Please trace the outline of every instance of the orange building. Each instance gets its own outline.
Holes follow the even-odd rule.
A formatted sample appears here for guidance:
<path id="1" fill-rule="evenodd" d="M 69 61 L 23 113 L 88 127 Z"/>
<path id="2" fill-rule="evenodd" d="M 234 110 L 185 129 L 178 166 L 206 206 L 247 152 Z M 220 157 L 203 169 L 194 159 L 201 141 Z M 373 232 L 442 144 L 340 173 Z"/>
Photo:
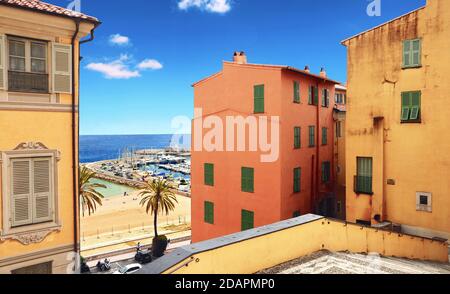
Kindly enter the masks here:
<path id="1" fill-rule="evenodd" d="M 224 62 L 222 71 L 194 84 L 194 90 L 196 114 L 193 121 L 192 176 L 192 241 L 196 242 L 272 223 L 315 211 L 326 215 L 335 216 L 336 204 L 334 193 L 336 167 L 333 159 L 335 127 L 333 115 L 336 82 L 328 78 L 324 70 L 318 75 L 310 73 L 308 68 L 301 70 L 286 66 L 248 64 L 245 53 L 235 53 L 234 62 Z M 260 123 L 263 118 L 267 119 L 272 137 L 268 139 L 276 158 L 267 162 L 261 159 L 267 152 L 262 148 L 257 148 L 252 140 L 252 134 L 258 132 L 260 144 L 264 126 Z M 247 149 L 229 147 L 241 139 L 245 144 Z M 204 147 L 208 140 L 215 144 L 215 148 Z M 221 134 L 226 140 L 210 134 L 215 127 L 215 135 Z M 253 121 L 259 121 L 258 130 L 252 125 Z M 216 125 L 221 125 L 218 131 Z M 226 148 L 219 147 L 226 144 Z"/>

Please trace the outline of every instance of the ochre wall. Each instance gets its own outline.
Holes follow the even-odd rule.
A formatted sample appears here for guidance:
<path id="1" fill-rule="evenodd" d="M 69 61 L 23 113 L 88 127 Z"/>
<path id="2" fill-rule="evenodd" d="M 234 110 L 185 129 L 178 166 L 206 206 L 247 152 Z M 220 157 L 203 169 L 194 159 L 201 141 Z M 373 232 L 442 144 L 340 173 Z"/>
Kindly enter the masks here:
<path id="1" fill-rule="evenodd" d="M 193 255 L 193 261 L 187 266 L 180 267 L 192 259 L 189 258 L 164 272 L 166 274 L 251 274 L 310 254 L 322 250 L 327 250 L 335 252 L 348 251 L 354 253 L 378 253 L 384 256 L 392 256 L 403 258 L 444 262 L 448 262 L 448 254 L 447 243 L 439 242 L 412 236 L 397 234 L 326 219 L 323 219 L 266 235 L 208 251 Z"/>
<path id="2" fill-rule="evenodd" d="M 374 215 L 381 215 L 382 219 L 403 225 L 405 230 L 410 233 L 420 233 L 430 237 L 450 238 L 450 138 L 447 134 L 450 123 L 450 108 L 448 103 L 450 59 L 450 0 L 428 0 L 426 7 L 385 25 L 345 42 L 348 49 L 348 104 L 346 137 L 347 141 L 347 220 L 351 222 L 358 220 L 373 221 Z M 374 186 L 374 196 L 356 195 L 353 191 L 353 178 L 356 174 L 356 159 L 359 156 L 373 157 L 374 163 L 373 182 Z M 422 92 L 421 110 L 422 124 L 401 124 L 401 93 L 405 91 L 418 91 Z M 422 38 L 422 67 L 413 69 L 402 69 L 402 40 Z M 432 213 L 416 211 L 416 192 L 432 192 Z M 387 179 L 395 179 L 395 185 L 387 185 Z"/>

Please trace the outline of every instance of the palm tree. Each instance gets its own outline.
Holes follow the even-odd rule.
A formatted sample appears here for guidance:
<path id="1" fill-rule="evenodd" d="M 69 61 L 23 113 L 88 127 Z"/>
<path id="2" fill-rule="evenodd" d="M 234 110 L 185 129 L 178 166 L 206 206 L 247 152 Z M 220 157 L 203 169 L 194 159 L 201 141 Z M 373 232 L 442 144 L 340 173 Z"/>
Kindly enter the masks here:
<path id="1" fill-rule="evenodd" d="M 178 203 L 176 196 L 172 191 L 172 188 L 167 181 L 162 179 L 145 182 L 145 186 L 138 196 L 143 197 L 140 203 L 142 207 L 146 206 L 146 210 L 147 214 L 151 213 L 154 217 L 154 228 L 155 238 L 159 237 L 158 236 L 157 225 L 158 218 L 158 214 L 164 214 L 169 215 L 169 213 L 175 209 L 175 203 Z"/>
<path id="2" fill-rule="evenodd" d="M 104 189 L 108 188 L 104 185 L 96 183 L 91 183 L 91 181 L 94 177 L 96 173 L 88 169 L 87 167 L 83 166 L 80 172 L 80 177 L 79 186 L 80 184 L 79 192 L 82 208 L 83 218 L 85 215 L 85 211 L 88 210 L 89 216 L 96 211 L 98 205 L 102 206 L 102 199 L 105 197 L 95 189 L 100 188 L 104 188 Z"/>

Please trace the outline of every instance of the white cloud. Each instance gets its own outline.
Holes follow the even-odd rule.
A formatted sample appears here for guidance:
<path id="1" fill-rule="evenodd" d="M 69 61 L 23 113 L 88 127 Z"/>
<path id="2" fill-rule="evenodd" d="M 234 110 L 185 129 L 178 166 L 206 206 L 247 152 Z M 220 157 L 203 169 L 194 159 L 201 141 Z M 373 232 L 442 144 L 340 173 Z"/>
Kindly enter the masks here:
<path id="1" fill-rule="evenodd" d="M 131 58 L 127 55 L 121 55 L 119 59 L 114 60 L 108 63 L 92 63 L 88 64 L 86 68 L 90 70 L 102 73 L 107 79 L 127 79 L 139 77 L 141 76 L 139 70 L 131 70 L 127 62 Z"/>
<path id="2" fill-rule="evenodd" d="M 110 42 L 111 44 L 120 45 L 127 45 L 131 42 L 130 41 L 129 37 L 118 34 L 115 34 L 110 36 Z"/>
<path id="3" fill-rule="evenodd" d="M 145 60 L 138 64 L 137 68 L 143 70 L 149 69 L 152 70 L 158 70 L 163 68 L 163 66 L 159 61 L 152 59 L 145 59 Z"/>
<path id="4" fill-rule="evenodd" d="M 210 12 L 223 14 L 226 13 L 231 10 L 231 5 L 230 0 L 179 0 L 178 5 L 179 9 L 184 10 L 188 10 L 188 9 L 193 7 Z"/>

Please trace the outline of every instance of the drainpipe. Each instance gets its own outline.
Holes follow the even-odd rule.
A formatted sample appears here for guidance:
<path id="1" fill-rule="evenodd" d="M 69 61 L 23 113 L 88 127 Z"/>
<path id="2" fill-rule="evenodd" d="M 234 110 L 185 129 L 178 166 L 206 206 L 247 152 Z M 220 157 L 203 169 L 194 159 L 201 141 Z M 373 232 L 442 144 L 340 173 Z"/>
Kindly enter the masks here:
<path id="1" fill-rule="evenodd" d="M 79 94 L 79 86 L 80 82 L 78 80 L 78 87 L 76 87 L 75 76 L 76 70 L 75 72 L 76 57 L 75 53 L 76 45 L 76 41 L 80 28 L 80 19 L 74 20 L 75 26 L 75 32 L 71 40 L 72 50 L 72 148 L 73 180 L 73 202 L 74 224 L 74 252 L 79 252 L 78 240 L 79 242 L 78 232 L 80 224 L 77 206 L 79 206 L 78 183 L 79 178 L 78 157 L 79 144 L 77 140 L 80 118 L 76 116 L 76 94 Z M 97 22 L 90 33 L 90 38 L 85 40 L 79 41 L 78 48 L 80 49 L 80 45 L 89 42 L 93 41 L 95 37 L 94 34 L 95 29 L 101 24 Z M 78 61 L 78 78 L 80 75 L 80 65 L 81 57 Z M 79 109 L 80 101 L 78 101 L 78 111 Z M 77 52 L 80 53 L 80 50 Z"/>
<path id="2" fill-rule="evenodd" d="M 77 147 L 77 141 L 76 100 L 76 96 L 75 69 L 75 46 L 76 40 L 79 32 L 80 24 L 80 20 L 76 19 L 75 22 L 75 32 L 73 36 L 71 41 L 72 49 L 72 163 L 73 167 L 72 171 L 73 183 L 73 202 L 74 224 L 74 252 L 79 252 L 78 243 L 78 235 L 79 221 L 78 212 L 77 208 L 79 204 L 78 201 L 79 196 L 78 193 L 78 174 Z"/>
<path id="3" fill-rule="evenodd" d="M 319 89 L 319 82 L 317 82 L 316 87 L 317 85 L 318 99 L 316 109 L 317 110 L 316 121 L 316 181 L 315 198 L 314 209 L 315 209 L 314 213 L 318 213 L 317 206 L 320 196 L 320 175 L 321 171 L 320 166 L 320 107 L 321 109 L 320 97 L 321 97 Z"/>

